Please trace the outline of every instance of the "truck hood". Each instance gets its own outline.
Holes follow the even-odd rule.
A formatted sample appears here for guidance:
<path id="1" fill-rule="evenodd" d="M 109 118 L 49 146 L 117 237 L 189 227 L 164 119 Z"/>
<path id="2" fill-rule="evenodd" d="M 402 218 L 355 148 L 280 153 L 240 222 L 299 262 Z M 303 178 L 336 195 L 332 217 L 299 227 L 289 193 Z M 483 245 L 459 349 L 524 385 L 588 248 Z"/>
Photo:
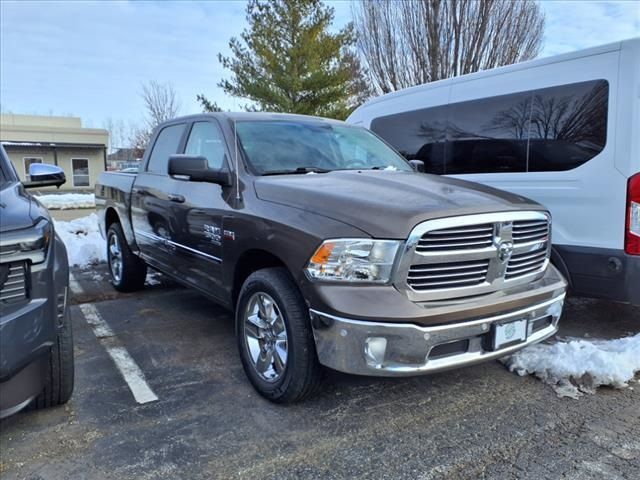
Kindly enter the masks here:
<path id="1" fill-rule="evenodd" d="M 349 170 L 317 174 L 270 176 L 259 177 L 255 182 L 256 193 L 259 199 L 286 205 L 319 214 L 351 225 L 376 238 L 405 239 L 417 224 L 430 219 L 470 214 L 520 210 L 545 210 L 542 206 L 524 197 L 467 181 L 434 175 L 406 172 L 363 170 Z"/>
<path id="2" fill-rule="evenodd" d="M 40 216 L 40 208 L 32 198 L 24 190 L 20 184 L 16 183 L 0 190 L 0 232 L 6 232 L 26 228 L 33 226 L 35 218 Z"/>

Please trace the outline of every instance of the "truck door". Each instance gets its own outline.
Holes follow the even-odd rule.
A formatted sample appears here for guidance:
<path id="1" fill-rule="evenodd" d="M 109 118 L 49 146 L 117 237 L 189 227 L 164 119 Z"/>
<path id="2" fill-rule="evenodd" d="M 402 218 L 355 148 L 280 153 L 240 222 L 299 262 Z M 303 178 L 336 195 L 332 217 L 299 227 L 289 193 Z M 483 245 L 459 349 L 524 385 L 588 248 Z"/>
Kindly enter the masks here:
<path id="1" fill-rule="evenodd" d="M 224 258 L 223 243 L 234 236 L 234 232 L 224 232 L 224 215 L 232 212 L 227 202 L 232 194 L 231 189 L 214 183 L 173 179 L 172 190 L 168 192 L 174 201 L 172 212 L 175 217 L 171 225 L 177 229 L 171 231 L 171 236 L 178 243 L 176 253 L 179 259 L 179 274 L 182 279 L 213 296 L 224 299 L 224 292 L 222 282 L 222 263 Z M 184 154 L 202 156 L 207 159 L 209 167 L 213 169 L 227 168 L 227 149 L 220 129 L 215 119 L 194 122 L 188 134 Z"/>
<path id="2" fill-rule="evenodd" d="M 180 152 L 187 123 L 178 123 L 166 126 L 157 135 L 147 162 L 137 176 L 132 188 L 131 201 L 131 218 L 136 242 L 142 255 L 152 266 L 156 266 L 167 273 L 176 275 L 177 271 L 175 257 L 177 246 L 172 242 L 173 232 L 181 228 L 174 224 L 175 218 L 173 210 L 177 205 L 168 197 L 177 181 L 168 176 L 168 162 L 171 155 Z"/>

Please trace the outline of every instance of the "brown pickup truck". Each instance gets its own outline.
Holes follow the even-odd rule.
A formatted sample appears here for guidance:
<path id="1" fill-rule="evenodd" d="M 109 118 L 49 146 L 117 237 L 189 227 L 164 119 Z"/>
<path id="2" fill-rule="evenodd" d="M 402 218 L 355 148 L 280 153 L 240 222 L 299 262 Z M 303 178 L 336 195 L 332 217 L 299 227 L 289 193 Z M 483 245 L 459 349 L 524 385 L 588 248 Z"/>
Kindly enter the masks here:
<path id="1" fill-rule="evenodd" d="M 542 206 L 525 198 L 469 182 L 418 173 L 421 162 L 409 162 L 368 130 L 323 118 L 264 113 L 217 113 L 178 118 L 157 127 L 138 174 L 102 173 L 96 188 L 96 199 L 106 243 L 113 287 L 126 291 L 142 288 L 148 265 L 235 311 L 237 342 L 245 372 L 257 391 L 274 402 L 294 402 L 314 393 L 321 384 L 323 367 L 355 374 L 389 376 L 424 374 L 498 358 L 555 334 L 565 295 L 565 280 L 550 263 L 550 216 Z"/>

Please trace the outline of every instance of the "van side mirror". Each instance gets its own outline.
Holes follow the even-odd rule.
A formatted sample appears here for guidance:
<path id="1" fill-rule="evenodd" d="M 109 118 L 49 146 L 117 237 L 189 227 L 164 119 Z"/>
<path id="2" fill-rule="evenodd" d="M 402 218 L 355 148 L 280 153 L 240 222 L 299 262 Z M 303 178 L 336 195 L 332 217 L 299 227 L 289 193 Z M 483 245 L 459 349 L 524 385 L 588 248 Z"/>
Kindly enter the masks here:
<path id="1" fill-rule="evenodd" d="M 197 181 L 215 183 L 224 186 L 228 186 L 232 184 L 231 172 L 227 168 L 215 169 L 209 168 L 208 162 L 206 157 L 186 154 L 175 154 L 170 156 L 169 161 L 169 175 L 174 176 L 179 176 L 188 177 L 188 181 Z"/>
<path id="2" fill-rule="evenodd" d="M 413 159 L 415 160 L 409 160 L 409 162 L 414 170 L 415 172 L 424 173 L 425 171 L 425 165 L 423 161 L 421 160 L 417 160 Z"/>
<path id="3" fill-rule="evenodd" d="M 24 188 L 36 188 L 54 186 L 59 187 L 67 181 L 63 170 L 59 166 L 39 163 L 32 163 L 29 167 L 29 173 L 30 181 L 23 182 Z"/>

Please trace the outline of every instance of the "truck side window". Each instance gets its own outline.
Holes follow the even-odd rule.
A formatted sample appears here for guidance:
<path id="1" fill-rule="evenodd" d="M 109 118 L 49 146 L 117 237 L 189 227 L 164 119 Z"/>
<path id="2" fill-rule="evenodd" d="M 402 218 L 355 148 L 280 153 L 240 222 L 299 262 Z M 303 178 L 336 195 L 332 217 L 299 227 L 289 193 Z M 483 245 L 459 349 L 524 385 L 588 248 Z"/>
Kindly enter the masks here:
<path id="1" fill-rule="evenodd" d="M 165 127 L 158 135 L 152 150 L 147 167 L 148 172 L 167 175 L 168 171 L 168 162 L 171 155 L 178 153 L 180 142 L 185 128 L 185 124 L 177 124 Z"/>
<path id="2" fill-rule="evenodd" d="M 219 169 L 223 167 L 224 161 L 225 150 L 221 134 L 219 129 L 214 123 L 206 121 L 194 123 L 189 136 L 184 154 L 204 156 L 207 160 L 210 169 Z"/>

